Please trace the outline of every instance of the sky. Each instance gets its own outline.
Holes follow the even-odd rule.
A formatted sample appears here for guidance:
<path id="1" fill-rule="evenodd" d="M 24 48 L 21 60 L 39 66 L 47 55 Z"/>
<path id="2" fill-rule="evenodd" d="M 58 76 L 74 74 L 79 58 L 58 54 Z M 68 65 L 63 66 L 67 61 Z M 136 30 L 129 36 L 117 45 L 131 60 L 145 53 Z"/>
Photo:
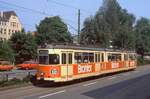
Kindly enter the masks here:
<path id="1" fill-rule="evenodd" d="M 26 31 L 35 31 L 36 29 L 36 25 L 38 25 L 40 21 L 44 19 L 45 17 L 60 16 L 64 22 L 68 25 L 68 27 L 72 34 L 76 35 L 77 33 L 77 25 L 78 9 L 82 10 L 81 11 L 81 28 L 83 27 L 83 23 L 86 18 L 95 14 L 102 4 L 102 1 L 104 0 L 0 0 L 0 11 L 10 11 L 14 10 L 17 14 L 22 24 Z M 150 0 L 118 0 L 118 1 L 122 8 L 127 9 L 129 13 L 131 13 L 135 15 L 138 20 L 141 16 L 142 17 L 150 18 L 150 14 L 149 12 L 150 8 L 149 3 L 150 5 Z"/>

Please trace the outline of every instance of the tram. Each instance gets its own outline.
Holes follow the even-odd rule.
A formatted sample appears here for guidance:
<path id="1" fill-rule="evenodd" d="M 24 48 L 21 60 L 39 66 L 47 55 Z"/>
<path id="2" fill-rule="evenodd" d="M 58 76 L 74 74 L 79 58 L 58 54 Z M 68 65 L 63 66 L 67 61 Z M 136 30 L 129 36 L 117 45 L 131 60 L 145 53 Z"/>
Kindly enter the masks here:
<path id="1" fill-rule="evenodd" d="M 83 47 L 77 46 L 57 45 L 46 45 L 48 46 L 38 48 L 38 60 L 39 64 L 37 67 L 37 72 L 36 76 L 37 80 L 43 80 L 57 82 L 65 82 L 77 79 L 85 78 L 93 76 L 96 76 L 104 74 L 111 73 L 128 70 L 132 70 L 136 68 L 137 61 L 136 58 L 136 53 L 132 51 L 127 51 L 112 49 L 105 49 L 94 47 Z"/>

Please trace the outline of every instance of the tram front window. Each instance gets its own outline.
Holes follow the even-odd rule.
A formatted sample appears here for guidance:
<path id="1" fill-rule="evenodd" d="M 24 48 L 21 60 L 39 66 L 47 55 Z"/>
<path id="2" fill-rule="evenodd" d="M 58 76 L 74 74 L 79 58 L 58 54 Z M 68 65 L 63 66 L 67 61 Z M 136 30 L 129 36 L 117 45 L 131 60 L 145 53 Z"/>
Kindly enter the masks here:
<path id="1" fill-rule="evenodd" d="M 60 59 L 59 61 L 59 55 L 57 54 L 49 54 L 49 64 L 59 64 Z"/>
<path id="2" fill-rule="evenodd" d="M 39 64 L 43 64 L 48 65 L 48 56 L 39 56 Z"/>

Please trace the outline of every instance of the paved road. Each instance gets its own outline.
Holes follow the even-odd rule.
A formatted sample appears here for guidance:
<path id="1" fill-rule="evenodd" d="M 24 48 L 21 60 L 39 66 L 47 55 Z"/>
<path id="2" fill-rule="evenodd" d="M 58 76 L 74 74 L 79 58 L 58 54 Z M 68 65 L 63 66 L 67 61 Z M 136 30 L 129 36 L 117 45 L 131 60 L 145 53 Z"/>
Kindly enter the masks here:
<path id="1" fill-rule="evenodd" d="M 113 75 L 102 77 L 97 79 L 87 80 L 83 82 L 78 83 L 74 83 L 62 86 L 57 85 L 45 86 L 31 86 L 14 89 L 9 90 L 0 92 L 0 99 L 150 99 L 150 66 L 145 66 L 137 68 L 135 71 L 133 71 L 127 72 Z"/>

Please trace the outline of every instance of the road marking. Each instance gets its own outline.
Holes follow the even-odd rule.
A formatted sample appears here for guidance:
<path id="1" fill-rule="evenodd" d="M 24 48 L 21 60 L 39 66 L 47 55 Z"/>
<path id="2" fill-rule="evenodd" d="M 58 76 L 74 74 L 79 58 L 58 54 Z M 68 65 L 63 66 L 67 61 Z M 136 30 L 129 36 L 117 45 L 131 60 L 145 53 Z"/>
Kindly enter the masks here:
<path id="1" fill-rule="evenodd" d="M 92 82 L 92 83 L 85 84 L 82 86 L 88 86 L 98 83 L 96 82 Z"/>
<path id="2" fill-rule="evenodd" d="M 117 78 L 116 76 L 112 76 L 114 77 L 109 77 L 108 80 L 111 80 Z"/>
<path id="3" fill-rule="evenodd" d="M 53 93 L 45 95 L 39 97 L 39 99 L 43 98 L 54 95 L 66 92 L 66 90 L 61 90 L 63 91 L 60 91 Z"/>

